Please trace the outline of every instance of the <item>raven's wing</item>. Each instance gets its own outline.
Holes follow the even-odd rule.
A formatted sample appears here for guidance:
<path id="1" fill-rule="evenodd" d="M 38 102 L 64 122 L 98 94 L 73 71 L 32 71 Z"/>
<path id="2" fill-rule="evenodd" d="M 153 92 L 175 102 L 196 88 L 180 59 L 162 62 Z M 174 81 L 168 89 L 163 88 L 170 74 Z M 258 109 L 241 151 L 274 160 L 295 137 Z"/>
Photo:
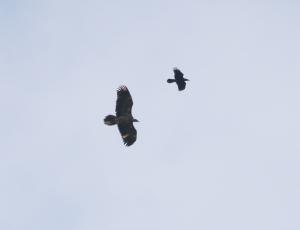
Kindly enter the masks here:
<path id="1" fill-rule="evenodd" d="M 136 140 L 137 136 L 137 132 L 135 128 L 134 127 L 132 122 L 128 122 L 130 123 L 122 124 L 118 124 L 118 128 L 120 132 L 122 138 L 125 145 L 128 146 L 132 145 Z"/>
<path id="2" fill-rule="evenodd" d="M 186 82 L 184 81 L 178 81 L 177 83 L 176 81 L 178 88 L 179 92 L 180 91 L 184 90 L 186 86 Z"/>
<path id="3" fill-rule="evenodd" d="M 182 81 L 183 79 L 184 74 L 178 69 L 176 68 L 173 69 L 175 79 L 177 80 L 175 81 Z"/>
<path id="4" fill-rule="evenodd" d="M 116 111 L 116 115 L 117 117 L 130 114 L 131 116 L 131 111 L 133 104 L 132 98 L 128 89 L 126 86 L 123 85 L 119 87 L 117 91 Z"/>

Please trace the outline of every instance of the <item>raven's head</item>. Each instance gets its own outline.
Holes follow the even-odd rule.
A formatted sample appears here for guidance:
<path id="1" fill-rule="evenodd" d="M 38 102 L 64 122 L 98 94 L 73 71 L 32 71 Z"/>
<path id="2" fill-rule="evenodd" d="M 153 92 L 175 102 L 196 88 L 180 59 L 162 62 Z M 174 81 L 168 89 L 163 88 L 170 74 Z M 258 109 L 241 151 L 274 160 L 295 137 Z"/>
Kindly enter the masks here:
<path id="1" fill-rule="evenodd" d="M 184 78 L 184 81 L 191 81 L 188 79 Z"/>

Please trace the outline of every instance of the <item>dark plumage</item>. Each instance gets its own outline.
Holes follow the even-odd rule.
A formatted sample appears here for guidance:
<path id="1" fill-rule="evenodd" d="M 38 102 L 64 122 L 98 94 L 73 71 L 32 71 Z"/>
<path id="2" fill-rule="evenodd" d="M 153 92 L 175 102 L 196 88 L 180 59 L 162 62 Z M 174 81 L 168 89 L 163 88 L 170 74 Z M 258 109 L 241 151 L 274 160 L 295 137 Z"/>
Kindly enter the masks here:
<path id="1" fill-rule="evenodd" d="M 167 82 L 170 83 L 176 82 L 177 86 L 178 86 L 178 90 L 180 91 L 184 90 L 186 86 L 186 82 L 184 81 L 189 81 L 189 79 L 186 79 L 183 77 L 184 75 L 179 69 L 175 68 L 173 70 L 174 74 L 174 78 L 176 79 L 167 79 Z"/>
<path id="2" fill-rule="evenodd" d="M 137 132 L 133 125 L 133 122 L 137 122 L 139 121 L 134 118 L 133 117 L 131 111 L 133 104 L 132 98 L 128 89 L 126 86 L 120 86 L 117 90 L 117 96 L 116 107 L 115 112 L 116 110 L 116 116 L 112 115 L 109 115 L 104 118 L 104 123 L 107 125 L 113 125 L 117 124 L 120 133 L 122 138 L 125 145 L 128 146 L 132 145 L 136 140 L 137 136 Z"/>

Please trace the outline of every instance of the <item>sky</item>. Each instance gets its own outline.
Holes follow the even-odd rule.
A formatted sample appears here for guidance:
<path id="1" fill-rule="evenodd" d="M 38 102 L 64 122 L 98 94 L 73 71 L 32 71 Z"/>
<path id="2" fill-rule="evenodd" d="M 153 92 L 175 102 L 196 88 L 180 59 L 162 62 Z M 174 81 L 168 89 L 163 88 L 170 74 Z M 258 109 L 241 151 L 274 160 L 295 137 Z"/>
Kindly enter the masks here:
<path id="1" fill-rule="evenodd" d="M 300 2 L 291 0 L 285 1 L 175 1 L 155 0 L 151 1 L 57 0 L 1 0 L 0 5 L 0 103 L 1 107 L 0 132 L 0 229 L 11 230 L 97 230 L 165 230 L 198 229 L 213 230 L 267 230 L 300 230 L 300 104 Z M 138 140 L 130 147 L 124 146 L 117 128 L 104 125 L 103 118 L 115 111 L 116 89 L 123 84 L 129 88 L 134 101 L 133 114 L 140 122 L 135 124 Z M 173 76 L 172 67 L 177 67 L 190 79 L 185 91 L 178 92 L 176 85 L 166 84 L 166 79 Z"/>

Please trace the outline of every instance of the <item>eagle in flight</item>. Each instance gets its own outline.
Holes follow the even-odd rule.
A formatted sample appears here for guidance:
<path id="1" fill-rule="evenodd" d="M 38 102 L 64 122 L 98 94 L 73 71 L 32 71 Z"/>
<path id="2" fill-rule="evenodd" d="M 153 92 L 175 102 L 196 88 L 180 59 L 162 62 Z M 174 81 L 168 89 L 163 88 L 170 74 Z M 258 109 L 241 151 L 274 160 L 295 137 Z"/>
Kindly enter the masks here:
<path id="1" fill-rule="evenodd" d="M 186 82 L 184 81 L 188 81 L 190 80 L 183 77 L 184 75 L 178 68 L 174 68 L 173 70 L 174 74 L 174 78 L 176 79 L 167 79 L 167 82 L 170 83 L 176 82 L 177 86 L 178 86 L 178 90 L 180 91 L 184 90 L 186 86 Z"/>
<path id="2" fill-rule="evenodd" d="M 133 101 L 129 91 L 127 87 L 123 85 L 117 89 L 117 93 L 116 110 L 115 108 L 116 115 L 107 115 L 104 119 L 104 123 L 107 125 L 113 125 L 117 124 L 120 133 L 122 138 L 125 145 L 128 146 L 132 145 L 136 140 L 137 136 L 137 132 L 133 125 L 133 122 L 138 122 L 138 120 L 134 118 L 133 117 L 131 111 L 133 105 Z"/>

